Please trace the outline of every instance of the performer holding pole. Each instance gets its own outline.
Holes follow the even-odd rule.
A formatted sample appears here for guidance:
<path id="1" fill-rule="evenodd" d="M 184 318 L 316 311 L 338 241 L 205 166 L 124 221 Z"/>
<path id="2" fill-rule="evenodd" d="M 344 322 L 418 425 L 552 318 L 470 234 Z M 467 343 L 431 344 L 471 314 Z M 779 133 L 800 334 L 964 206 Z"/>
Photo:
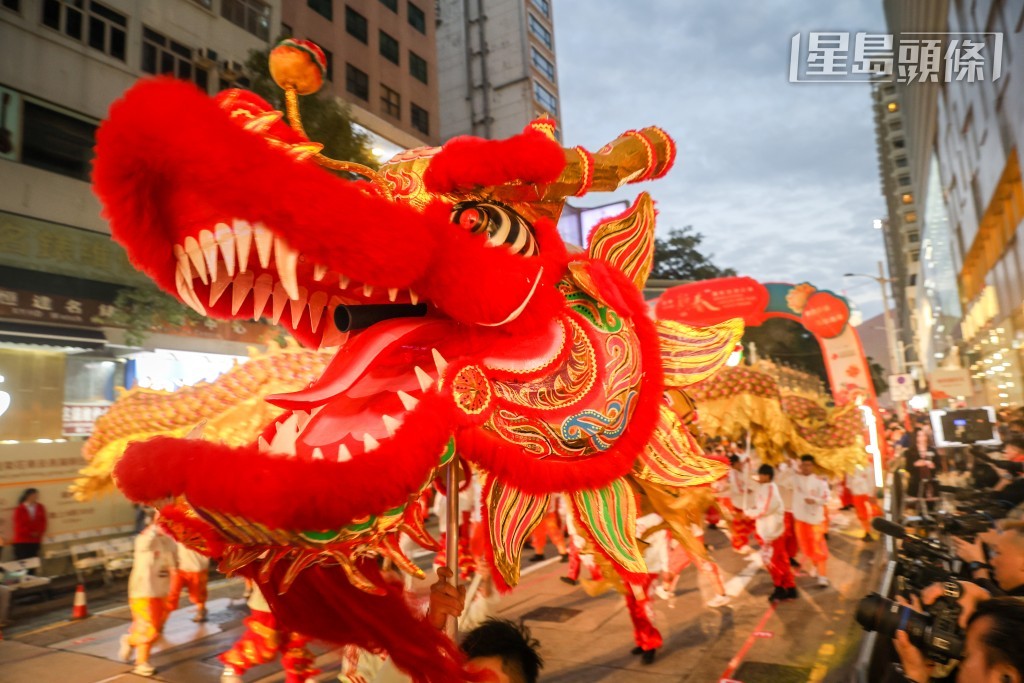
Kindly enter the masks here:
<path id="1" fill-rule="evenodd" d="M 458 565 L 459 520 L 459 457 L 454 457 L 447 467 L 446 478 L 446 503 L 447 507 L 446 544 L 446 566 L 451 569 L 453 586 L 457 589 L 459 578 L 457 569 Z M 448 615 L 445 627 L 445 633 L 453 642 L 457 640 L 458 632 L 458 623 L 456 618 Z"/>

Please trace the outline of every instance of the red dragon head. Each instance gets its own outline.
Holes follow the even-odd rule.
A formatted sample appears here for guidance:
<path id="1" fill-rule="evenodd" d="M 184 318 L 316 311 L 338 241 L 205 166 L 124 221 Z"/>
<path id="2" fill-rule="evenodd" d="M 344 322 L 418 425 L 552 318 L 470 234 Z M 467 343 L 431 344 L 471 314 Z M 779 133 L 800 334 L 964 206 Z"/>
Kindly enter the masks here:
<path id="1" fill-rule="evenodd" d="M 496 566 L 509 584 L 516 580 L 523 541 L 556 491 L 576 492 L 580 508 L 596 510 L 632 495 L 623 480 L 635 467 L 652 481 L 677 484 L 680 477 L 703 484 L 721 475 L 716 463 L 691 462 L 680 469 L 669 441 L 648 447 L 657 426 L 665 422 L 664 373 L 694 381 L 725 362 L 739 329 L 728 325 L 694 341 L 690 331 L 655 329 L 639 292 L 652 263 L 654 209 L 645 193 L 621 216 L 596 228 L 588 253 L 568 254 L 555 225 L 566 197 L 663 176 L 675 157 L 673 141 L 657 127 L 629 132 L 593 155 L 582 148 L 563 150 L 554 140 L 552 123 L 541 119 L 508 141 L 457 138 L 440 149 L 412 149 L 375 170 L 325 158 L 301 130 L 294 89 L 287 90 L 291 127 L 257 95 L 229 90 L 212 100 L 187 83 L 158 78 L 139 83 L 114 105 L 98 134 L 94 183 L 116 238 L 134 263 L 161 287 L 205 315 L 223 318 L 269 318 L 309 345 L 341 345 L 322 377 L 302 391 L 267 398 L 287 411 L 246 448 L 160 437 L 130 446 L 114 472 L 120 490 L 136 501 L 175 499 L 177 532 L 225 559 L 225 567 L 254 572 L 280 618 L 295 620 L 306 634 L 390 650 L 404 669 L 414 660 L 422 680 L 441 680 L 452 671 L 423 665 L 443 645 L 415 628 L 369 556 L 383 553 L 405 568 L 416 569 L 397 549 L 397 529 L 423 537 L 404 509 L 455 452 L 485 474 L 485 505 Z M 593 529 L 600 547 L 631 559 L 629 516 L 613 529 Z M 403 303 L 401 313 L 344 336 L 333 323 Z M 369 592 L 390 603 L 387 621 L 361 598 Z M 422 652 L 409 653 L 409 633 L 422 633 Z M 362 177 L 353 181 L 325 171 L 324 166 Z M 678 436 L 686 453 L 700 453 L 687 437 Z M 337 607 L 314 619 L 308 612 L 316 606 Z"/>

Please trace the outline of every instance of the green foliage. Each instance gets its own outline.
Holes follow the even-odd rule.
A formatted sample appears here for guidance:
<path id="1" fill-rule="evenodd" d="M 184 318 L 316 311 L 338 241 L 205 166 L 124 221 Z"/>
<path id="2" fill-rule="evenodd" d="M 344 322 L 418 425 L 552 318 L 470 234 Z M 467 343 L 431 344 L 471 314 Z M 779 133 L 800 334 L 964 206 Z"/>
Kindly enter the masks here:
<path id="1" fill-rule="evenodd" d="M 121 289 L 114 301 L 114 313 L 104 323 L 125 328 L 125 343 L 131 346 L 141 346 L 146 336 L 164 323 L 177 327 L 202 324 L 205 318 L 173 297 L 154 287 Z"/>
<path id="2" fill-rule="evenodd" d="M 652 278 L 687 281 L 711 279 L 736 275 L 736 271 L 730 268 L 720 268 L 711 261 L 713 255 L 705 255 L 699 250 L 704 237 L 691 226 L 680 228 L 669 229 L 667 238 L 656 238 L 655 243 Z"/>
<path id="3" fill-rule="evenodd" d="M 323 154 L 336 160 L 351 161 L 375 168 L 379 165 L 372 154 L 369 137 L 353 129 L 349 107 L 327 92 L 326 86 L 314 95 L 300 97 L 299 104 L 303 127 L 312 141 L 324 144 Z M 268 101 L 276 110 L 285 111 L 284 93 L 274 82 L 269 71 L 269 47 L 265 50 L 251 50 L 245 66 L 251 82 L 250 89 Z"/>

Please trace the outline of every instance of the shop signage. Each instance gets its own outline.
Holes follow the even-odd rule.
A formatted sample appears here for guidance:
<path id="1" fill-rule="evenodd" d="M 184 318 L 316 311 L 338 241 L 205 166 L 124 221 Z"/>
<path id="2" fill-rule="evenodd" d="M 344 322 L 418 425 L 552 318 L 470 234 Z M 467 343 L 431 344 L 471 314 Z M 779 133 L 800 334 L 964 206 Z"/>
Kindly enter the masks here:
<path id="1" fill-rule="evenodd" d="M 23 291 L 7 289 L 0 289 L 0 318 L 19 320 L 48 324 L 59 324 L 91 327 L 95 327 L 114 314 L 115 309 L 112 304 L 89 299 L 52 295 L 46 295 Z"/>
<path id="2" fill-rule="evenodd" d="M 970 397 L 973 393 L 973 386 L 968 369 L 956 368 L 939 369 L 932 372 L 929 376 L 929 389 L 934 399 L 954 399 L 958 397 Z"/>
<path id="3" fill-rule="evenodd" d="M 802 313 L 801 319 L 806 329 L 820 338 L 827 339 L 837 337 L 845 328 L 849 320 L 850 314 L 849 307 L 843 299 L 827 291 L 817 291 L 808 297 Z"/>
<path id="4" fill-rule="evenodd" d="M 897 402 L 909 401 L 916 393 L 915 383 L 911 374 L 895 374 L 889 376 L 888 386 L 889 385 L 890 400 Z"/>
<path id="5" fill-rule="evenodd" d="M 89 436 L 92 432 L 95 421 L 109 410 L 111 404 L 107 402 L 100 403 L 64 403 L 63 408 L 62 430 L 63 436 Z"/>

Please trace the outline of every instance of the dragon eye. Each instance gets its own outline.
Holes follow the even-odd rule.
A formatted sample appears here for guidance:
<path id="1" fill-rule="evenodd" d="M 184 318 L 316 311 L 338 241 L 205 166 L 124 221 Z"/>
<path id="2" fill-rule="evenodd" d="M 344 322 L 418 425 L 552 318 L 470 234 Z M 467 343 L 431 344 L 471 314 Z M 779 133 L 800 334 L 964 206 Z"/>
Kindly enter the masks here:
<path id="1" fill-rule="evenodd" d="M 466 202 L 455 205 L 452 214 L 452 222 L 471 232 L 486 234 L 488 246 L 507 245 L 514 254 L 529 256 L 536 255 L 539 251 L 531 225 L 517 213 L 506 207 L 495 204 L 479 202 Z"/>

